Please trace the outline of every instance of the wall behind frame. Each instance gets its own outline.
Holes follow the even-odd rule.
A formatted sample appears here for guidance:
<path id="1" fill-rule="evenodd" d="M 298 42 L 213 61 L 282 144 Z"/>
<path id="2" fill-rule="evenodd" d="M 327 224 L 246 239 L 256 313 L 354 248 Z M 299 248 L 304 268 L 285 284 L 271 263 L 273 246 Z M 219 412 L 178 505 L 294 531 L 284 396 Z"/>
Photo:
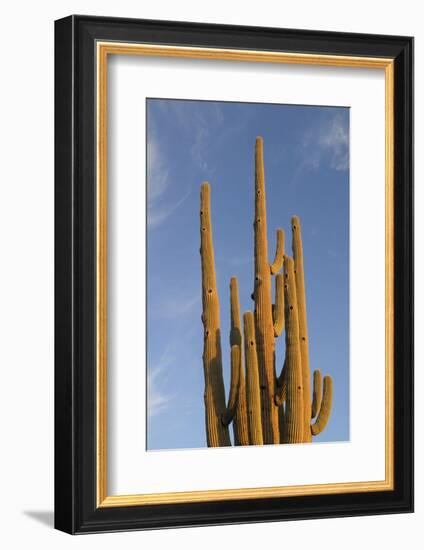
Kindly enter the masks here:
<path id="1" fill-rule="evenodd" d="M 205 4 L 191 0 L 158 0 L 153 3 L 103 0 L 48 2 L 15 1 L 3 8 L 5 25 L 2 34 L 2 79 L 0 108 L 2 160 L 0 164 L 0 305 L 0 363 L 1 367 L 0 400 L 3 451 L 0 455 L 1 519 L 0 541 L 8 548 L 18 548 L 32 542 L 47 549 L 87 548 L 146 547 L 160 548 L 172 544 L 174 548 L 218 548 L 222 545 L 242 544 L 246 548 L 259 548 L 265 541 L 286 547 L 316 547 L 356 549 L 366 540 L 377 541 L 384 549 L 419 548 L 424 518 L 424 474 L 418 467 L 416 473 L 416 514 L 279 523 L 73 537 L 53 530 L 53 189 L 53 21 L 70 13 L 270 26 L 356 32 L 412 35 L 416 37 L 415 50 L 416 142 L 416 151 L 424 149 L 424 111 L 419 98 L 424 96 L 424 36 L 418 3 L 410 0 L 401 3 L 388 0 L 383 4 L 360 0 L 350 4 L 348 9 L 328 0 L 278 4 L 270 0 L 254 3 L 220 0 Z M 419 209 L 424 203 L 424 190 L 417 184 L 416 195 L 416 281 L 424 280 L 424 219 Z M 424 296 L 422 288 L 416 287 L 416 332 L 418 336 L 424 332 Z M 424 463 L 424 445 L 422 434 L 416 433 L 416 464 Z M 424 419 L 424 401 L 419 394 L 416 400 L 416 425 L 421 426 Z M 424 338 L 417 337 L 416 366 L 424 364 Z M 424 177 L 423 160 L 417 155 L 415 180 L 420 183 Z M 417 367 L 415 388 L 424 386 L 424 372 Z"/>

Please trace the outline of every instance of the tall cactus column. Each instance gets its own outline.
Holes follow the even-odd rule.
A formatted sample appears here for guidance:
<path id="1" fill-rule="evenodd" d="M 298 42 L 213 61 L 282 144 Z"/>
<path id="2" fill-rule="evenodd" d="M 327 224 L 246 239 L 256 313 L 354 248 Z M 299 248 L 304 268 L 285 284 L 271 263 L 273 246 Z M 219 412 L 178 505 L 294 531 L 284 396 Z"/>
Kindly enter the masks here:
<path id="1" fill-rule="evenodd" d="M 312 415 L 310 373 L 308 335 L 306 308 L 306 296 L 304 276 L 303 248 L 301 234 L 301 227 L 299 218 L 295 216 L 291 219 L 292 229 L 292 245 L 296 285 L 299 325 L 299 338 L 302 369 L 303 400 L 304 412 L 303 426 L 304 436 L 304 442 L 311 442 L 312 436 L 310 426 L 310 422 Z"/>
<path id="2" fill-rule="evenodd" d="M 284 382 L 286 385 L 286 403 L 283 426 L 282 443 L 302 443 L 304 440 L 304 389 L 302 383 L 302 368 L 299 329 L 298 304 L 296 293 L 296 288 L 294 267 L 292 258 L 286 257 L 284 265 L 285 315 L 286 321 L 286 353 L 284 371 Z M 310 433 L 309 421 L 310 417 L 308 420 L 308 428 Z"/>
<path id="3" fill-rule="evenodd" d="M 249 445 L 249 435 L 247 415 L 246 390 L 246 386 L 245 375 L 243 366 L 242 349 L 243 351 L 240 314 L 238 286 L 237 277 L 232 277 L 230 281 L 230 301 L 231 319 L 230 342 L 231 350 L 235 346 L 239 347 L 240 351 L 239 377 L 237 406 L 233 422 L 234 439 L 235 445 Z"/>
<path id="4" fill-rule="evenodd" d="M 201 207 L 200 211 L 201 241 L 202 293 L 203 311 L 202 318 L 204 329 L 204 344 L 203 359 L 205 382 L 205 391 L 204 395 L 206 418 L 207 443 L 209 447 L 227 446 L 231 445 L 228 426 L 223 423 L 222 418 L 226 411 L 225 394 L 222 366 L 222 358 L 220 334 L 220 323 L 219 300 L 216 283 L 214 255 L 210 209 L 210 185 L 206 182 L 201 185 Z"/>
<path id="5" fill-rule="evenodd" d="M 274 402 L 275 384 L 275 348 L 271 293 L 271 272 L 268 258 L 267 227 L 263 146 L 263 139 L 259 136 L 256 140 L 255 153 L 255 205 L 254 238 L 255 281 L 254 286 L 255 316 L 256 341 L 261 393 L 261 410 L 264 444 L 279 444 L 279 432 L 278 409 Z"/>

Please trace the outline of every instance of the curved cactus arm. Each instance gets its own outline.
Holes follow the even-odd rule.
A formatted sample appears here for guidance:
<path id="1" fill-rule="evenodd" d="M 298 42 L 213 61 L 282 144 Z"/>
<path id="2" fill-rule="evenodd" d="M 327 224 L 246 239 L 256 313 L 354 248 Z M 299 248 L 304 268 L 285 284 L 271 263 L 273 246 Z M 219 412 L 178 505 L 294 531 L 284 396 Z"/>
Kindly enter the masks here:
<path id="1" fill-rule="evenodd" d="M 304 442 L 304 431 L 303 420 L 304 410 L 303 403 L 302 368 L 299 337 L 298 302 L 296 295 L 296 288 L 293 259 L 286 256 L 284 263 L 285 318 L 286 328 L 285 336 L 286 344 L 285 370 L 286 390 L 285 412 L 284 419 L 284 428 L 282 436 L 283 443 L 300 443 Z"/>
<path id="2" fill-rule="evenodd" d="M 205 181 L 201 187 L 200 224 L 201 245 L 200 249 L 202 277 L 202 302 L 203 306 L 202 319 L 204 327 L 204 337 L 203 360 L 205 383 L 204 399 L 205 403 L 207 443 L 209 447 L 231 446 L 228 427 L 222 424 L 221 418 L 226 409 L 224 383 L 223 379 L 220 328 L 219 300 L 216 280 L 210 206 L 210 185 Z"/>
<path id="3" fill-rule="evenodd" d="M 238 402 L 239 388 L 240 375 L 241 365 L 241 354 L 239 346 L 233 345 L 231 349 L 231 381 L 229 398 L 227 407 L 226 411 L 222 414 L 222 422 L 226 427 L 232 421 L 235 415 Z"/>
<path id="4" fill-rule="evenodd" d="M 236 277 L 232 277 L 230 280 L 230 312 L 231 316 L 230 339 L 230 343 L 231 347 L 236 345 L 241 347 L 242 338 L 241 333 L 240 306 L 239 304 L 238 281 Z"/>
<path id="5" fill-rule="evenodd" d="M 238 395 L 236 411 L 233 419 L 234 445 L 249 445 L 249 434 L 247 414 L 246 391 L 246 386 L 242 352 L 242 339 L 238 287 L 238 282 L 236 277 L 232 277 L 230 281 L 230 304 L 231 318 L 230 341 L 230 346 L 238 346 L 240 350 L 240 365 L 239 374 Z"/>
<path id="6" fill-rule="evenodd" d="M 261 403 L 259 375 L 256 346 L 255 330 L 254 323 L 254 317 L 252 312 L 246 312 L 243 317 L 244 323 L 244 344 L 245 350 L 246 372 L 247 405 L 249 429 L 249 437 L 251 445 L 263 445 L 263 440 L 261 414 Z"/>
<path id="7" fill-rule="evenodd" d="M 324 378 L 322 403 L 316 421 L 311 426 L 311 434 L 315 436 L 322 432 L 325 428 L 328 422 L 330 415 L 332 406 L 333 388 L 332 380 L 330 376 L 325 376 Z"/>
<path id="8" fill-rule="evenodd" d="M 313 378 L 313 398 L 312 403 L 311 418 L 315 418 L 320 410 L 322 401 L 322 377 L 321 373 L 319 369 L 314 371 Z"/>
<path id="9" fill-rule="evenodd" d="M 277 379 L 275 399 L 275 404 L 280 407 L 285 401 L 287 397 L 287 385 L 286 376 L 285 363 L 282 370 L 280 375 Z"/>
<path id="10" fill-rule="evenodd" d="M 275 303 L 273 307 L 274 334 L 275 338 L 280 336 L 284 328 L 284 279 L 283 274 L 280 273 L 275 276 Z"/>
<path id="11" fill-rule="evenodd" d="M 310 372 L 308 342 L 308 334 L 306 308 L 306 298 L 304 274 L 303 248 L 301 232 L 301 226 L 299 217 L 295 216 L 291 219 L 292 231 L 292 245 L 294 265 L 294 270 L 296 282 L 296 288 L 298 307 L 299 335 L 302 369 L 302 381 L 304 393 L 304 432 L 305 442 L 309 442 L 312 440 L 310 432 L 311 406 Z"/>
<path id="12" fill-rule="evenodd" d="M 274 261 L 270 266 L 271 274 L 275 275 L 280 271 L 283 266 L 284 259 L 285 241 L 284 229 L 279 228 L 277 231 L 277 236 L 276 251 Z"/>

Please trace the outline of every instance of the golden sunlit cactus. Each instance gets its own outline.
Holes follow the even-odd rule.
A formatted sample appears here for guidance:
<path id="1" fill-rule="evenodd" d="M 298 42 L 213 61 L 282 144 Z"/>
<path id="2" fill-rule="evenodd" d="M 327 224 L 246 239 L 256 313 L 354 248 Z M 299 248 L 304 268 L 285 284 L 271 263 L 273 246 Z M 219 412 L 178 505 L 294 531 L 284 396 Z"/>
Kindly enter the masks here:
<path id="1" fill-rule="evenodd" d="M 249 437 L 252 445 L 263 445 L 263 431 L 261 419 L 261 402 L 259 372 L 257 357 L 257 345 L 255 335 L 254 318 L 252 312 L 246 312 L 244 315 L 244 331 L 245 349 L 247 386 L 247 403 L 249 430 Z"/>
<path id="2" fill-rule="evenodd" d="M 331 413 L 333 389 L 331 377 L 326 376 L 323 383 L 320 370 L 313 371 L 313 395 L 311 397 L 304 267 L 300 220 L 296 215 L 292 219 L 292 240 L 293 258 L 285 255 L 284 231 L 277 228 L 276 251 L 273 263 L 269 263 L 268 251 L 263 140 L 258 136 L 255 147 L 255 207 L 254 230 L 254 290 L 252 296 L 255 304 L 254 312 L 244 312 L 242 335 L 237 278 L 232 277 L 230 283 L 231 328 L 230 333 L 231 361 L 231 382 L 227 406 L 225 400 L 220 333 L 219 300 L 216 284 L 210 205 L 210 186 L 205 181 L 201 188 L 201 247 L 204 348 L 203 356 L 205 384 L 206 429 L 208 446 L 231 446 L 228 425 L 233 423 L 234 445 L 252 445 L 312 442 L 312 436 L 320 434 L 327 424 Z M 286 349 L 284 364 L 278 377 L 276 373 L 275 340 L 285 330 Z M 271 277 L 275 275 L 275 304 L 272 303 Z M 284 266 L 284 274 L 279 272 Z"/>
<path id="3" fill-rule="evenodd" d="M 205 182 L 201 189 L 201 205 L 200 216 L 201 236 L 202 292 L 203 313 L 202 318 L 204 329 L 204 347 L 203 358 L 205 381 L 204 399 L 205 403 L 207 439 L 208 446 L 214 447 L 221 446 L 227 446 L 231 444 L 229 435 L 228 426 L 223 424 L 222 417 L 226 410 L 225 399 L 225 393 L 222 368 L 222 358 L 220 334 L 220 324 L 219 299 L 217 291 L 210 211 L 210 189 L 209 184 Z"/>
<path id="4" fill-rule="evenodd" d="M 249 434 L 247 416 L 246 389 L 245 376 L 242 360 L 242 334 L 240 318 L 239 296 L 238 289 L 238 283 L 236 278 L 232 277 L 230 281 L 230 301 L 231 319 L 230 342 L 231 348 L 238 346 L 240 350 L 239 359 L 240 359 L 239 366 L 240 371 L 238 385 L 237 404 L 233 423 L 234 439 L 235 445 L 249 445 Z"/>
<path id="5" fill-rule="evenodd" d="M 263 154 L 263 141 L 260 137 L 256 139 L 255 154 L 255 208 L 254 231 L 254 260 L 255 278 L 253 295 L 255 303 L 255 323 L 257 354 L 259 369 L 261 396 L 261 409 L 264 443 L 268 444 L 279 443 L 279 433 L 278 408 L 275 404 L 274 396 L 275 392 L 275 344 L 274 323 L 272 311 L 271 288 L 271 269 L 268 257 L 268 247 L 264 165 Z M 277 255 L 281 257 L 284 253 L 281 243 L 285 241 L 280 237 L 277 241 Z M 280 258 L 276 258 L 273 265 L 282 263 Z M 283 230 L 279 230 L 280 236 Z"/>
<path id="6" fill-rule="evenodd" d="M 283 443 L 302 443 L 304 440 L 304 428 L 303 424 L 304 410 L 304 392 L 302 382 L 302 366 L 299 333 L 299 324 L 294 266 L 292 258 L 286 257 L 284 265 L 284 292 L 285 296 L 286 344 L 284 383 L 286 387 L 285 392 L 286 402 L 283 427 L 282 440 Z"/>

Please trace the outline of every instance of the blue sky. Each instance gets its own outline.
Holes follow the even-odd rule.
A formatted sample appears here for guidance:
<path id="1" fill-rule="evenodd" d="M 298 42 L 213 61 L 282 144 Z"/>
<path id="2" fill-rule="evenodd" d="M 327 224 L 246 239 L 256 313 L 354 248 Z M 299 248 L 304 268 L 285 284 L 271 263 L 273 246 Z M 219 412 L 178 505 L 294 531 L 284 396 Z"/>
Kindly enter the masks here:
<path id="1" fill-rule="evenodd" d="M 349 108 L 150 99 L 147 103 L 147 344 L 147 449 L 193 448 L 206 446 L 203 397 L 204 383 L 202 358 L 203 330 L 201 319 L 201 285 L 199 211 L 200 184 L 207 179 L 211 185 L 211 207 L 217 281 L 220 300 L 224 376 L 227 394 L 229 387 L 229 282 L 232 275 L 238 277 L 241 312 L 252 309 L 251 294 L 253 285 L 254 146 L 256 135 L 264 137 L 264 149 L 270 262 L 275 250 L 275 230 L 280 226 L 286 231 L 286 251 L 291 254 L 291 216 L 300 215 L 303 238 L 311 369 L 317 368 L 334 378 L 334 398 L 332 415 L 325 431 L 313 441 L 337 441 L 349 439 L 349 159 Z M 284 358 L 284 333 L 276 342 L 277 372 L 281 369 Z"/>

